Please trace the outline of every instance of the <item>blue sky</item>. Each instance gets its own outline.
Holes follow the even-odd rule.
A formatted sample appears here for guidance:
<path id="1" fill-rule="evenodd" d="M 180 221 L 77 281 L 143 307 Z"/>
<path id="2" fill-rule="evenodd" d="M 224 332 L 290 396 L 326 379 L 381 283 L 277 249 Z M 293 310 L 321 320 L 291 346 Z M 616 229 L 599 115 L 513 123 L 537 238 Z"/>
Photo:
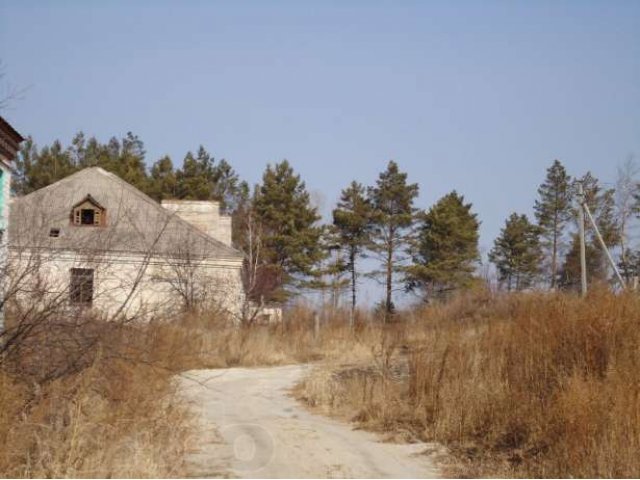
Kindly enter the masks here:
<path id="1" fill-rule="evenodd" d="M 179 164 L 187 150 L 202 144 L 217 157 L 226 157 L 243 178 L 255 183 L 268 163 L 287 158 L 323 203 L 325 215 L 352 178 L 370 184 L 392 158 L 421 186 L 419 205 L 425 208 L 453 188 L 464 194 L 482 219 L 481 246 L 488 249 L 510 211 L 530 213 L 538 185 L 554 158 L 560 159 L 574 175 L 590 170 L 604 181 L 615 182 L 616 167 L 631 154 L 640 155 L 640 1 L 435 2 L 386 1 L 134 2 L 41 2 L 0 0 L 0 58 L 4 66 L 4 84 L 27 89 L 3 114 L 22 132 L 44 145 L 58 138 L 67 143 L 78 129 L 105 140 L 132 131 L 145 141 L 149 163 L 167 153 Z"/>

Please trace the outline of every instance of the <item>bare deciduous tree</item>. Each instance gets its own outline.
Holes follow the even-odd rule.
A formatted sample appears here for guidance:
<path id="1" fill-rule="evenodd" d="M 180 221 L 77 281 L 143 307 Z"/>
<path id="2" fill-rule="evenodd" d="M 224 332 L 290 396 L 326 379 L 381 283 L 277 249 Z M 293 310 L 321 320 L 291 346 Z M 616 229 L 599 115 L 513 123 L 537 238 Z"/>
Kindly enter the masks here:
<path id="1" fill-rule="evenodd" d="M 22 98 L 28 88 L 18 88 L 8 84 L 1 86 L 0 95 L 0 111 L 5 110 L 10 107 L 13 102 Z M 2 61 L 0 59 L 0 85 L 4 84 L 5 69 Z"/>
<path id="2" fill-rule="evenodd" d="M 626 281 L 629 282 L 632 275 L 632 269 L 630 263 L 629 240 L 629 231 L 630 223 L 638 209 L 638 176 L 640 173 L 640 167 L 632 155 L 617 169 L 617 178 L 615 194 L 616 208 L 616 214 L 620 232 L 619 236 L 620 240 L 620 263 L 621 269 Z"/>

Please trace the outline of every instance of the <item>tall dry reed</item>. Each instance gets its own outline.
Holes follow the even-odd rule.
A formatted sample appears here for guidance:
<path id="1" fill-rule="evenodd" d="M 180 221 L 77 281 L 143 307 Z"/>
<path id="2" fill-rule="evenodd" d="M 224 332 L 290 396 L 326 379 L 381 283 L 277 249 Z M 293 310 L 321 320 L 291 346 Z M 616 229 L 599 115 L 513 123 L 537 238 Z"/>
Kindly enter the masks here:
<path id="1" fill-rule="evenodd" d="M 386 363 L 375 361 L 383 368 L 322 373 L 306 382 L 301 394 L 308 402 L 326 407 L 336 413 L 348 414 L 370 428 L 443 442 L 468 466 L 461 474 L 548 477 L 640 477 L 640 356 L 640 299 L 633 294 L 620 295 L 598 290 L 584 300 L 572 295 L 534 293 L 495 296 L 486 292 L 459 299 L 449 304 L 425 308 L 408 315 L 404 324 L 386 328 L 396 340 Z"/>

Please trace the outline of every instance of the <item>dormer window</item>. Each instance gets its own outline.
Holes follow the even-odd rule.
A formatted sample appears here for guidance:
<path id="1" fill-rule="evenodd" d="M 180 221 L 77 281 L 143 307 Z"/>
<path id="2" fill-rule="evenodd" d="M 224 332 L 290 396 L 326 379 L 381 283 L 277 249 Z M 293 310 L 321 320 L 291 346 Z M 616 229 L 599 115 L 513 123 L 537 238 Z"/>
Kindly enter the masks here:
<path id="1" fill-rule="evenodd" d="M 87 197 L 72 208 L 72 223 L 77 226 L 104 226 L 106 218 L 105 210 L 91 195 L 87 195 Z"/>

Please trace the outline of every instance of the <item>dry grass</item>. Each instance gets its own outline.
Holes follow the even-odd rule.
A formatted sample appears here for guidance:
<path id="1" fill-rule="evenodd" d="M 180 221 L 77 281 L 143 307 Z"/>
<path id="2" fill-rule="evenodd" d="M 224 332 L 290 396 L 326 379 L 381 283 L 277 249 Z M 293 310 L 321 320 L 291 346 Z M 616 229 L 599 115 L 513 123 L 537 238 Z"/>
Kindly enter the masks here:
<path id="1" fill-rule="evenodd" d="M 314 335 L 312 311 L 303 308 L 292 311 L 283 325 L 235 329 L 217 314 L 189 315 L 169 321 L 162 319 L 143 324 L 125 324 L 84 317 L 32 319 L 30 332 L 0 358 L 0 446 L 0 473 L 6 477 L 178 477 L 188 475 L 187 454 L 194 447 L 198 433 L 185 404 L 178 396 L 172 378 L 183 371 L 198 368 L 269 365 L 314 361 L 328 354 L 347 357 L 352 353 L 346 346 L 352 342 L 352 336 L 343 318 L 334 318 L 332 326 L 323 329 L 320 335 Z"/>
<path id="2" fill-rule="evenodd" d="M 153 347 L 159 343 L 159 332 L 152 326 L 132 326 L 112 324 L 87 319 L 69 329 L 69 323 L 51 321 L 40 325 L 12 351 L 4 358 L 0 370 L 0 461 L 0 471 L 4 477 L 174 477 L 185 474 L 185 454 L 190 447 L 193 432 L 188 412 L 176 395 L 171 379 L 175 371 L 170 364 L 179 359 L 179 352 L 156 352 Z"/>
<path id="3" fill-rule="evenodd" d="M 381 331 L 374 325 L 364 326 L 368 321 L 364 312 L 355 333 L 348 328 L 348 315 L 344 312 L 335 312 L 324 321 L 317 335 L 314 329 L 313 309 L 301 306 L 288 310 L 283 322 L 278 324 L 233 328 L 220 324 L 218 317 L 205 315 L 189 316 L 159 325 L 158 330 L 160 341 L 156 348 L 169 351 L 180 351 L 181 369 L 243 367 L 278 365 L 314 362 L 325 359 L 347 362 L 362 358 L 369 358 L 371 346 L 380 341 Z"/>
<path id="4" fill-rule="evenodd" d="M 349 416 L 366 427 L 408 438 L 439 441 L 447 445 L 463 465 L 452 474 L 467 476 L 487 475 L 539 477 L 640 477 L 640 348 L 640 299 L 632 294 L 617 296 L 603 291 L 593 293 L 585 300 L 566 295 L 528 294 L 495 297 L 487 292 L 459 299 L 447 305 L 430 307 L 407 316 L 403 324 L 386 327 L 380 345 L 370 345 L 373 361 L 370 366 L 322 369 L 301 386 L 300 396 L 309 403 L 338 415 Z"/>
<path id="5" fill-rule="evenodd" d="M 0 470 L 5 476 L 92 477 L 160 477 L 185 475 L 184 459 L 194 433 L 183 404 L 175 396 L 171 378 L 184 369 L 318 362 L 318 370 L 300 386 L 299 396 L 309 404 L 401 440 L 419 439 L 444 443 L 459 461 L 451 474 L 464 476 L 599 477 L 640 477 L 640 335 L 640 299 L 632 295 L 614 295 L 601 290 L 585 300 L 570 295 L 526 294 L 498 296 L 483 292 L 401 315 L 396 323 L 384 326 L 361 314 L 354 330 L 348 329 L 346 314 L 335 311 L 316 333 L 311 310 L 303 307 L 290 311 L 281 325 L 234 329 L 224 325 L 216 315 L 198 315 L 143 325 L 108 325 L 92 322 L 66 330 L 46 329 L 16 352 L 12 361 L 4 361 L 0 374 L 0 457 Z"/>

